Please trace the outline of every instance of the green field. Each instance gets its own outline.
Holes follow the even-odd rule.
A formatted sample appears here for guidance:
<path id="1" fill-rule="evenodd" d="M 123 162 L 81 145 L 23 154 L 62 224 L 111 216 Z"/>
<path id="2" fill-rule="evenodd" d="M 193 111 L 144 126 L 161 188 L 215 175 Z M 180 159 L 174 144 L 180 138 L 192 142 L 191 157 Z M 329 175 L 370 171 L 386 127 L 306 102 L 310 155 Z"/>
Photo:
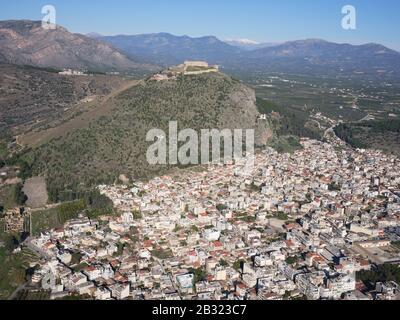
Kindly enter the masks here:
<path id="1" fill-rule="evenodd" d="M 0 188 L 0 205 L 4 206 L 5 210 L 14 208 L 18 206 L 17 191 L 17 185 L 8 185 Z"/>
<path id="2" fill-rule="evenodd" d="M 0 301 L 9 298 L 12 293 L 21 285 L 25 283 L 26 279 L 26 270 L 31 262 L 38 261 L 38 256 L 33 252 L 28 249 L 24 248 L 21 252 L 13 254 L 10 247 L 10 240 L 11 242 L 13 237 L 4 233 L 4 222 L 0 220 L 0 261 L 1 265 L 0 270 Z"/>
<path id="3" fill-rule="evenodd" d="M 32 230 L 32 235 L 38 235 L 43 232 L 56 228 L 61 227 L 69 220 L 76 218 L 81 214 L 83 214 L 91 219 L 95 219 L 102 215 L 109 215 L 113 213 L 113 205 L 111 200 L 96 191 L 91 191 L 82 195 L 82 199 L 70 202 L 63 203 L 53 208 L 33 212 L 31 216 Z"/>
<path id="4" fill-rule="evenodd" d="M 8 153 L 7 145 L 5 143 L 1 142 L 0 143 L 0 160 L 3 159 L 5 159 L 7 157 Z"/>
<path id="5" fill-rule="evenodd" d="M 36 291 L 22 290 L 15 298 L 15 300 L 26 301 L 34 301 L 49 300 L 50 298 L 50 293 L 47 291 L 39 290 L 41 291 Z"/>
<path id="6" fill-rule="evenodd" d="M 38 235 L 42 232 L 55 228 L 62 227 L 65 222 L 72 219 L 77 218 L 80 213 L 86 209 L 86 203 L 82 200 L 72 202 L 70 203 L 62 204 L 57 207 L 32 213 L 32 235 Z"/>

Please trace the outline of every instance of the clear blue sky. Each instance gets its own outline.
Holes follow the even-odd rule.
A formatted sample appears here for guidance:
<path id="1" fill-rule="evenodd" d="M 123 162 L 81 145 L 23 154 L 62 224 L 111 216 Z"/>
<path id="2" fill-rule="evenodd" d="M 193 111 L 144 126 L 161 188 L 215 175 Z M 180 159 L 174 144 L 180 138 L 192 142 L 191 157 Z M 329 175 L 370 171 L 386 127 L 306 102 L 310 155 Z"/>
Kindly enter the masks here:
<path id="1" fill-rule="evenodd" d="M 322 38 L 330 41 L 355 43 L 378 42 L 400 51 L 400 0 L 200 0 L 88 0 L 0 0 L 0 20 L 15 19 L 33 19 L 38 20 L 42 18 L 41 9 L 43 5 L 52 4 L 57 8 L 57 24 L 64 26 L 71 31 L 81 33 L 96 32 L 107 35 L 118 34 L 133 34 L 163 32 L 168 32 L 178 35 L 186 34 L 192 36 L 215 35 L 221 39 L 234 38 L 246 38 L 262 42 L 277 42 L 308 38 Z M 357 30 L 346 31 L 341 28 L 341 8 L 349 3 L 357 8 Z"/>

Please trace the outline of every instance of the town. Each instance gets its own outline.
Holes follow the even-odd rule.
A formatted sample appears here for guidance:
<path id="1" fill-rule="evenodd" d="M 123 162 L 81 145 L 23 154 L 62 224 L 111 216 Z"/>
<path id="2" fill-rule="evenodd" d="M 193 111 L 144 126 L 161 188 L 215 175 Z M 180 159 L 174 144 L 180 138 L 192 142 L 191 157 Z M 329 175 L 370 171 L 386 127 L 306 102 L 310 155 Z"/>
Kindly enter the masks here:
<path id="1" fill-rule="evenodd" d="M 116 214 L 102 216 L 97 219 L 82 217 L 67 222 L 63 228 L 55 229 L 29 240 L 29 247 L 39 253 L 42 258 L 32 277 L 32 286 L 51 291 L 52 300 L 74 295 L 91 299 L 178 300 L 182 299 L 213 300 L 277 300 L 298 299 L 390 300 L 400 298 L 399 284 L 393 281 L 380 281 L 370 288 L 356 276 L 363 272 L 373 271 L 384 265 L 397 265 L 400 260 L 400 185 L 399 158 L 374 150 L 353 149 L 333 137 L 326 143 L 303 138 L 300 142 L 303 148 L 292 154 L 280 154 L 271 148 L 256 153 L 254 167 L 249 171 L 243 170 L 243 163 L 215 164 L 177 171 L 165 176 L 129 185 L 102 185 L 97 189 L 113 201 Z"/>

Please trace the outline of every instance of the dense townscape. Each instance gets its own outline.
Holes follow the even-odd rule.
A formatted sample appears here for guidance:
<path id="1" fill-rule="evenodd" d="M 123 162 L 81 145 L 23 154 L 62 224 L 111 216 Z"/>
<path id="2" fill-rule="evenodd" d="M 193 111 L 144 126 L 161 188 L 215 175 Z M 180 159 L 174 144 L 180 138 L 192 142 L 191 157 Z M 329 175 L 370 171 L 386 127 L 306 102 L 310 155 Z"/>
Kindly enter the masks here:
<path id="1" fill-rule="evenodd" d="M 320 142 L 308 139 L 301 139 L 302 149 L 292 154 L 280 154 L 269 148 L 256 154 L 254 168 L 244 170 L 243 163 L 220 164 L 176 173 L 127 186 L 98 186 L 99 190 L 114 202 L 115 214 L 92 219 L 84 217 L 68 221 L 64 226 L 29 240 L 29 247 L 42 255 L 41 263 L 32 276 L 33 285 L 50 291 L 53 299 L 69 296 L 78 296 L 105 300 L 110 299 L 196 299 L 239 300 L 326 299 L 389 300 L 399 298 L 399 285 L 394 281 L 377 282 L 373 287 L 368 287 L 356 276 L 361 272 L 375 269 L 382 265 L 398 263 L 400 259 L 400 187 L 399 158 L 374 150 L 353 149 L 332 138 L 330 142 Z"/>

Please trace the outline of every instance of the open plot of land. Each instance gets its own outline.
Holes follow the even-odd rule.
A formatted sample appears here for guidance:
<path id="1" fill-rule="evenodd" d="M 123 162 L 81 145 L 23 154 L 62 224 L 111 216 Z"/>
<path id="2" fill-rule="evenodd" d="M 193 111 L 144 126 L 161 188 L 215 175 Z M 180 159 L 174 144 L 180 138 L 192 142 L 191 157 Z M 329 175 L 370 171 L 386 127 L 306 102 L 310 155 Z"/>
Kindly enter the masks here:
<path id="1" fill-rule="evenodd" d="M 0 187 L 0 203 L 7 211 L 7 209 L 11 209 L 18 206 L 15 195 L 16 195 L 16 187 L 18 187 L 14 184 L 9 184 L 11 185 L 7 185 Z"/>
<path id="2" fill-rule="evenodd" d="M 46 182 L 44 177 L 34 177 L 26 180 L 23 188 L 23 192 L 27 195 L 28 199 L 26 205 L 31 208 L 38 208 L 43 207 L 47 204 L 48 200 L 48 196 L 46 186 Z"/>
<path id="3" fill-rule="evenodd" d="M 368 259 L 374 263 L 378 264 L 382 264 L 390 262 L 399 260 L 400 258 L 399 252 L 395 250 L 394 251 L 392 246 L 384 247 L 368 248 L 364 248 L 358 245 L 353 245 L 350 250 L 354 252 L 354 253 L 359 254 Z"/>
<path id="4" fill-rule="evenodd" d="M 51 299 L 50 298 L 50 294 L 48 291 L 40 290 L 32 291 L 34 290 L 23 290 L 15 298 L 15 300 L 38 301 L 47 300 Z"/>

